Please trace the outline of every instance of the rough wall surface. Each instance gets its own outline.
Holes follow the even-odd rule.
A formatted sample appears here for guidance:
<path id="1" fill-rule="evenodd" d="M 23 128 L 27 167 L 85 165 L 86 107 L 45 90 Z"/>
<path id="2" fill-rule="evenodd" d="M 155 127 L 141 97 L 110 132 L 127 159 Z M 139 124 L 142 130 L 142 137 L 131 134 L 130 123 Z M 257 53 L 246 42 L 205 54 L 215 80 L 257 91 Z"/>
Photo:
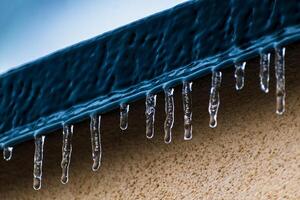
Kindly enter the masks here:
<path id="1" fill-rule="evenodd" d="M 180 91 L 180 87 L 175 88 L 177 92 L 175 96 L 176 104 L 176 117 L 173 143 L 169 145 L 163 143 L 163 126 L 164 114 L 163 95 L 158 96 L 158 109 L 156 121 L 156 134 L 153 141 L 146 140 L 143 116 L 144 112 L 144 102 L 138 102 L 131 106 L 129 117 L 129 129 L 122 135 L 118 127 L 119 120 L 117 111 L 103 115 L 102 121 L 103 161 L 100 171 L 95 173 L 91 171 L 91 157 L 88 122 L 75 125 L 75 131 L 73 141 L 73 152 L 70 170 L 70 182 L 64 186 L 60 182 L 61 133 L 52 134 L 48 136 L 45 145 L 43 179 L 42 189 L 38 191 L 32 190 L 32 165 L 34 146 L 32 141 L 24 143 L 16 148 L 11 162 L 0 161 L 0 199 L 132 199 L 238 199 L 292 199 L 296 200 L 300 199 L 300 86 L 300 72 L 299 63 L 300 45 L 296 45 L 298 50 L 294 47 L 287 47 L 286 69 L 287 87 L 287 112 L 282 116 L 276 116 L 275 111 L 275 101 L 274 74 L 272 69 L 270 94 L 265 94 L 260 91 L 258 75 L 259 67 L 257 58 L 252 61 L 246 66 L 246 85 L 242 91 L 236 92 L 234 88 L 233 70 L 225 70 L 221 91 L 221 105 L 219 115 L 219 126 L 215 129 L 209 129 L 208 122 L 207 106 L 210 77 L 206 77 L 195 82 L 193 93 L 193 122 L 194 138 L 190 142 L 183 141 L 182 110 Z"/>
<path id="2" fill-rule="evenodd" d="M 275 46 L 290 43 L 300 38 L 300 0 L 289 0 L 288 4 L 285 0 L 270 1 L 253 0 L 249 1 L 239 0 L 197 0 L 188 2 L 174 8 L 100 36 L 83 42 L 31 63 L 27 64 L 0 77 L 0 149 L 33 138 L 35 134 L 40 134 L 60 128 L 63 122 L 72 122 L 86 118 L 94 112 L 102 113 L 117 107 L 124 101 L 132 101 L 144 97 L 147 92 L 160 90 L 164 87 L 180 83 L 185 79 L 191 79 L 202 76 L 208 73 L 214 68 L 220 68 L 239 60 L 247 59 L 256 55 L 263 50 L 269 50 Z"/>

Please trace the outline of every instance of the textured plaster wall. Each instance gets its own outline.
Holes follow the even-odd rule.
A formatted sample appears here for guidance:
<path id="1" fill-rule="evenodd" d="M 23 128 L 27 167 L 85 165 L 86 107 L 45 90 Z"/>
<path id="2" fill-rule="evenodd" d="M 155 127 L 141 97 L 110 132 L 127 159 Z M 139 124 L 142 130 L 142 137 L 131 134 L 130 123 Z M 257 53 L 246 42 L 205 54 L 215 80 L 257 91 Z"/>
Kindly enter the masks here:
<path id="1" fill-rule="evenodd" d="M 249 62 L 246 69 L 246 84 L 244 89 L 238 93 L 234 89 L 233 69 L 224 70 L 221 92 L 221 105 L 219 115 L 219 126 L 215 129 L 209 129 L 207 109 L 210 76 L 197 81 L 193 84 L 193 123 L 194 137 L 192 141 L 183 141 L 182 111 L 180 91 L 181 87 L 176 87 L 176 119 L 174 127 L 174 142 L 168 146 L 163 143 L 163 131 L 164 107 L 162 93 L 158 97 L 155 138 L 149 142 L 145 137 L 144 118 L 144 102 L 140 101 L 131 105 L 130 110 L 129 129 L 122 134 L 118 127 L 119 120 L 117 111 L 103 115 L 102 125 L 103 155 L 103 165 L 97 173 L 91 171 L 91 159 L 88 121 L 75 125 L 72 161 L 70 168 L 70 182 L 66 185 L 60 184 L 61 132 L 50 135 L 45 142 L 43 181 L 42 190 L 36 192 L 32 188 L 32 173 L 34 145 L 32 141 L 23 144 L 16 147 L 12 161 L 8 162 L 0 160 L 0 199 L 177 199 L 300 199 L 300 76 L 300 44 L 287 47 L 286 69 L 287 87 L 287 112 L 281 117 L 275 114 L 275 97 L 273 62 L 272 63 L 271 85 L 270 94 L 265 94 L 260 91 L 258 83 L 258 72 L 259 68 L 258 59 L 254 59 Z"/>

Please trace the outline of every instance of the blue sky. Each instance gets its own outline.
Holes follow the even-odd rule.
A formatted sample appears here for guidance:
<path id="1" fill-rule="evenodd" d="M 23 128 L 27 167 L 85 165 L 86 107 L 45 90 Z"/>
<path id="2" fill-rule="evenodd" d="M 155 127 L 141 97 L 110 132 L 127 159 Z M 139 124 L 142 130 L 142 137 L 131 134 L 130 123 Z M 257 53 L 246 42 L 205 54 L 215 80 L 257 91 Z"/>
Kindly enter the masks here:
<path id="1" fill-rule="evenodd" d="M 57 50 L 95 36 L 118 27 L 152 14 L 172 7 L 187 0 L 89 0 L 91 1 L 83 0 L 0 0 L 0 73 L 4 73 L 8 70 L 46 55 Z"/>

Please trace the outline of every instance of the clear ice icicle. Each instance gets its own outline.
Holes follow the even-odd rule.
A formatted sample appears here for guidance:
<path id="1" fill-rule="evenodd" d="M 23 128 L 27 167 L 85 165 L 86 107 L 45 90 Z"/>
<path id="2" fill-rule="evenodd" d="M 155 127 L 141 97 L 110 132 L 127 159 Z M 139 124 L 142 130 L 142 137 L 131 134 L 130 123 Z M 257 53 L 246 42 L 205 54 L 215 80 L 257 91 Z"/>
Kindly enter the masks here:
<path id="1" fill-rule="evenodd" d="M 37 136 L 35 139 L 35 144 L 34 161 L 33 178 L 33 187 L 36 191 L 37 190 L 41 189 L 42 173 L 43 156 L 43 152 L 45 136 Z"/>
<path id="2" fill-rule="evenodd" d="M 191 140 L 192 138 L 192 82 L 183 82 L 182 93 L 183 106 L 184 114 L 184 140 Z"/>
<path id="3" fill-rule="evenodd" d="M 241 62 L 243 63 L 236 63 L 235 66 L 235 71 L 234 76 L 236 80 L 236 85 L 235 83 L 236 90 L 241 90 L 244 86 L 245 70 L 246 62 Z"/>
<path id="4" fill-rule="evenodd" d="M 148 94 L 146 97 L 145 105 L 146 107 L 145 115 L 146 119 L 146 137 L 149 139 L 153 138 L 154 134 L 154 129 L 155 115 L 156 99 L 157 95 L 152 94 Z"/>
<path id="5" fill-rule="evenodd" d="M 284 113 L 285 109 L 285 99 L 286 95 L 285 86 L 285 48 L 276 48 L 275 51 L 275 66 L 276 86 L 276 113 L 280 115 L 281 115 Z"/>
<path id="6" fill-rule="evenodd" d="M 210 94 L 209 105 L 208 109 L 210 117 L 210 122 L 209 124 L 211 128 L 215 128 L 217 125 L 217 115 L 220 103 L 219 90 L 219 89 L 221 85 L 222 76 L 222 72 L 213 72 L 212 75 L 212 80 Z"/>
<path id="7" fill-rule="evenodd" d="M 69 168 L 71 159 L 72 147 L 73 126 L 74 125 L 64 125 L 63 128 L 63 135 L 62 154 L 62 159 L 61 164 L 62 172 L 61 181 L 64 185 L 65 184 L 68 182 L 69 172 Z"/>
<path id="8" fill-rule="evenodd" d="M 268 94 L 269 90 L 269 76 L 270 58 L 270 53 L 262 53 L 260 56 L 260 74 L 259 72 L 260 80 L 260 86 L 261 90 Z"/>
<path id="9" fill-rule="evenodd" d="M 120 129 L 122 130 L 126 130 L 128 126 L 128 119 L 129 105 L 125 103 L 122 103 L 120 106 Z"/>
<path id="10" fill-rule="evenodd" d="M 4 160 L 8 161 L 11 160 L 12 156 L 13 147 L 5 147 L 3 150 L 3 156 Z"/>
<path id="11" fill-rule="evenodd" d="M 165 108 L 166 118 L 164 124 L 164 129 L 165 133 L 164 140 L 166 144 L 169 144 L 172 140 L 172 129 L 174 122 L 174 100 L 173 96 L 174 90 L 173 88 L 168 88 L 164 90 L 165 96 Z"/>
<path id="12" fill-rule="evenodd" d="M 93 163 L 92 168 L 93 171 L 97 171 L 100 167 L 101 163 L 102 152 L 101 141 L 101 137 L 100 128 L 101 118 L 100 114 L 99 116 L 95 114 L 91 116 L 90 127 L 91 138 L 92 154 Z"/>

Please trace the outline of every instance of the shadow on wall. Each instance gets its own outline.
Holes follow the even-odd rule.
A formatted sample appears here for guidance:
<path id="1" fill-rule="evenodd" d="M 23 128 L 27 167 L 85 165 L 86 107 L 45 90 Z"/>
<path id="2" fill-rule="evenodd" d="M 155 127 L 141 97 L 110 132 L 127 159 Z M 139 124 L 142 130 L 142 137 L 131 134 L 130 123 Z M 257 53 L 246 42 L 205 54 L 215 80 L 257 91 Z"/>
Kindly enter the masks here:
<path id="1" fill-rule="evenodd" d="M 245 88 L 239 92 L 235 91 L 233 73 L 233 67 L 223 71 L 223 80 L 221 88 L 221 103 L 218 121 L 218 126 L 215 130 L 208 127 L 209 118 L 207 109 L 210 84 L 210 75 L 193 82 L 193 141 L 183 141 L 183 120 L 181 94 L 181 87 L 175 87 L 175 118 L 173 142 L 169 145 L 164 144 L 163 139 L 164 105 L 164 98 L 162 93 L 158 95 L 158 101 L 155 129 L 155 135 L 153 140 L 147 140 L 145 136 L 144 101 L 139 101 L 130 105 L 129 120 L 129 128 L 122 133 L 119 128 L 119 112 L 115 111 L 103 115 L 101 125 L 103 149 L 103 155 L 102 166 L 98 172 L 91 172 L 92 164 L 89 125 L 87 121 L 74 125 L 73 151 L 70 169 L 70 179 L 68 185 L 62 185 L 60 181 L 61 171 L 60 167 L 62 134 L 58 131 L 47 136 L 45 143 L 43 177 L 42 189 L 37 192 L 32 189 L 32 176 L 34 144 L 32 140 L 16 147 L 11 162 L 0 161 L 0 193 L 1 199 L 29 199 L 33 197 L 46 199 L 75 198 L 84 198 L 88 199 L 99 198 L 111 199 L 126 198 L 179 198 L 223 198 L 227 199 L 232 198 L 243 199 L 247 197 L 258 198 L 265 198 L 300 197 L 299 188 L 300 172 L 299 168 L 300 152 L 299 115 L 297 114 L 300 109 L 299 93 L 300 89 L 300 76 L 299 59 L 300 45 L 295 44 L 287 48 L 286 61 L 287 111 L 281 118 L 275 114 L 274 57 L 272 53 L 270 92 L 266 95 L 259 89 L 259 62 L 258 58 L 252 60 L 247 63 Z"/>

